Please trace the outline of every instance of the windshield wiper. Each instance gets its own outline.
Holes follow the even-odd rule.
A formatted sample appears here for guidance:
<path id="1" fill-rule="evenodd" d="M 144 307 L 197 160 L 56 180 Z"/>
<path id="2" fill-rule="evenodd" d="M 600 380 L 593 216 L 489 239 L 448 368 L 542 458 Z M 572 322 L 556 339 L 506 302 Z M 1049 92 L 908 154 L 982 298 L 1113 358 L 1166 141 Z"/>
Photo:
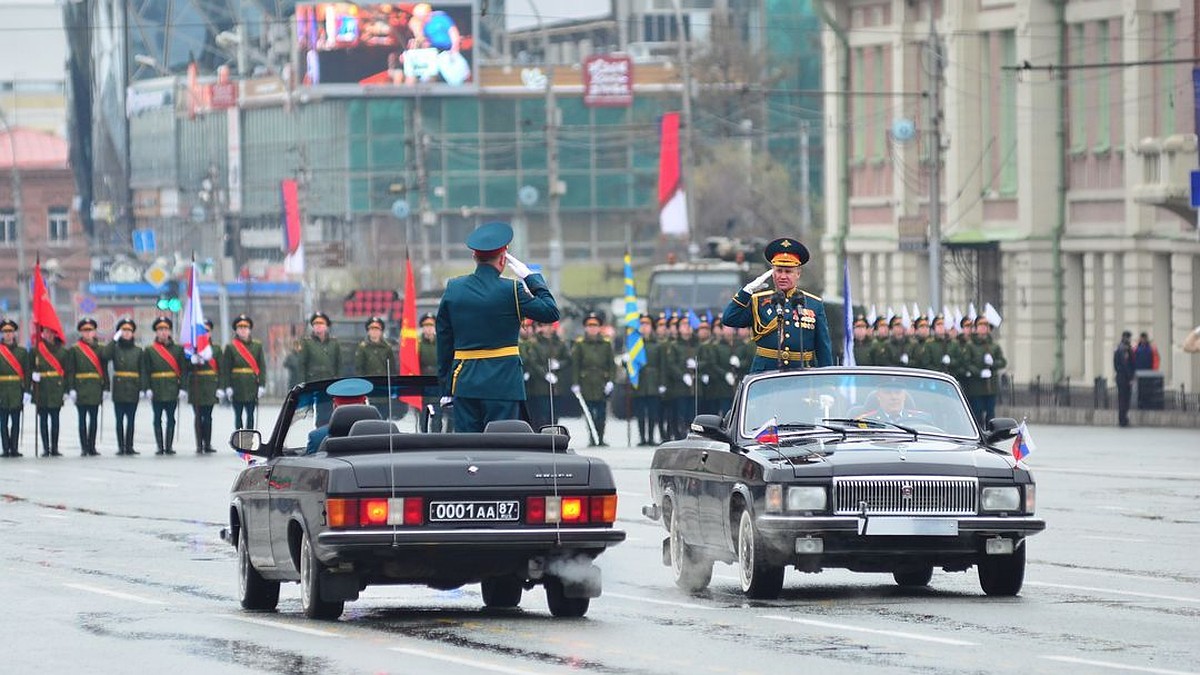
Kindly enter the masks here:
<path id="1" fill-rule="evenodd" d="M 919 439 L 919 432 L 914 428 L 892 422 L 885 421 L 874 418 L 823 418 L 822 421 L 841 422 L 852 424 L 864 424 L 868 426 L 874 426 L 882 428 L 892 427 L 906 432 L 912 435 L 914 440 Z"/>

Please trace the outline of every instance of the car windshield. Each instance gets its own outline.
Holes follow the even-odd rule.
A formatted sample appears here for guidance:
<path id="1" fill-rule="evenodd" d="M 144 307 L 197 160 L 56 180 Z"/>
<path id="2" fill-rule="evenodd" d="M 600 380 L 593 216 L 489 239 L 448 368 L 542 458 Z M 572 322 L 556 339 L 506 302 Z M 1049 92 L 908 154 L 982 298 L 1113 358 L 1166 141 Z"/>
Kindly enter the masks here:
<path id="1" fill-rule="evenodd" d="M 745 391 L 740 435 L 751 439 L 773 418 L 782 432 L 791 426 L 799 430 L 819 424 L 875 431 L 906 427 L 920 432 L 962 437 L 976 437 L 978 433 L 962 397 L 954 384 L 938 378 L 917 375 L 835 372 L 816 374 L 810 371 L 764 378 L 750 383 Z"/>
<path id="2" fill-rule="evenodd" d="M 284 429 L 283 449 L 286 453 L 303 454 L 307 446 L 310 432 L 327 423 L 333 407 L 331 397 L 325 391 L 326 387 L 334 381 L 330 381 L 316 385 L 304 385 L 302 391 L 297 397 L 297 404 Z M 380 419 L 393 419 L 401 429 L 405 428 L 400 420 L 412 420 L 413 412 L 409 404 L 420 406 L 424 398 L 436 398 L 438 393 L 436 387 L 401 386 L 394 383 L 389 387 L 384 378 L 363 378 L 372 382 L 374 388 L 368 395 L 368 402 L 380 411 Z"/>

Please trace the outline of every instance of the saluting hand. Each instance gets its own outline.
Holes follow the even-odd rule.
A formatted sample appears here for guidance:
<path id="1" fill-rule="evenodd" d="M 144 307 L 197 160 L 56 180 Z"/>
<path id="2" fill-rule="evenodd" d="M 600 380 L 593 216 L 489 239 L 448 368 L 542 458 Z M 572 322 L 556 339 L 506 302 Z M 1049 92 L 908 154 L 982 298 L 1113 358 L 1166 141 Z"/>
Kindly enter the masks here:
<path id="1" fill-rule="evenodd" d="M 518 277 L 523 280 L 532 273 L 529 267 L 509 253 L 505 254 L 507 264 Z"/>
<path id="2" fill-rule="evenodd" d="M 767 280 L 773 274 L 773 270 L 768 270 L 761 275 L 744 286 L 743 289 L 747 294 L 752 293 L 764 284 Z"/>

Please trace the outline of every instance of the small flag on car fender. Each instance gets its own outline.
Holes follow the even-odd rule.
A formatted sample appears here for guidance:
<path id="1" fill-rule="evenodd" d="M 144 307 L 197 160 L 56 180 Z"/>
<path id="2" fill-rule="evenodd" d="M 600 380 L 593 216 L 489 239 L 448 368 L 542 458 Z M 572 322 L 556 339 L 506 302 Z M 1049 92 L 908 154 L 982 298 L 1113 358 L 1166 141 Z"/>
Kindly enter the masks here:
<path id="1" fill-rule="evenodd" d="M 778 432 L 778 425 L 776 417 L 772 417 L 761 427 L 755 433 L 755 439 L 758 443 L 768 445 L 777 445 L 779 441 Z"/>
<path id="2" fill-rule="evenodd" d="M 1036 446 L 1031 436 L 1025 420 L 1022 420 L 1021 424 L 1017 426 L 1017 432 L 1013 442 L 1012 451 L 1012 455 L 1016 461 L 1020 461 L 1036 450 Z"/>

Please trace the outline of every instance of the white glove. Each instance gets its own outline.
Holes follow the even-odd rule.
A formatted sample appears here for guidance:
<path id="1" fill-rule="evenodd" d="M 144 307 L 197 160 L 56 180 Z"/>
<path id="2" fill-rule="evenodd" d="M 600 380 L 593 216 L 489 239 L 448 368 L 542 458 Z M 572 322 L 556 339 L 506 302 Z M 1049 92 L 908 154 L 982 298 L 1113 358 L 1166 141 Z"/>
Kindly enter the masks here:
<path id="1" fill-rule="evenodd" d="M 942 358 L 941 361 L 944 365 L 948 365 L 951 363 L 951 359 L 949 355 L 945 354 Z"/>
<path id="2" fill-rule="evenodd" d="M 64 405 L 68 400 L 68 396 L 65 394 L 64 393 L 62 397 Z"/>
<path id="3" fill-rule="evenodd" d="M 442 408 L 447 409 L 453 407 L 453 397 L 449 396 L 442 396 L 439 400 L 439 404 Z"/>
<path id="4" fill-rule="evenodd" d="M 186 404 L 188 400 L 188 391 L 181 389 L 178 394 L 178 396 L 180 403 Z"/>
<path id="5" fill-rule="evenodd" d="M 216 392 L 216 396 L 219 401 L 223 401 L 226 397 L 225 390 L 217 388 Z"/>
<path id="6" fill-rule="evenodd" d="M 530 374 L 527 372 L 526 371 L 523 375 L 523 377 L 524 381 L 528 381 L 530 378 Z"/>
<path id="7" fill-rule="evenodd" d="M 695 358 L 688 358 L 686 361 L 686 367 L 691 370 L 695 370 L 697 367 L 697 363 Z"/>
<path id="8" fill-rule="evenodd" d="M 907 365 L 909 362 L 909 357 L 907 353 L 903 353 L 900 358 L 900 362 L 903 364 Z"/>
<path id="9" fill-rule="evenodd" d="M 683 382 L 690 388 L 693 384 L 694 380 L 690 373 L 685 373 L 682 377 Z"/>
<path id="10" fill-rule="evenodd" d="M 233 391 L 232 387 L 227 387 L 224 391 L 226 398 L 230 399 L 231 400 L 233 395 Z"/>
<path id="11" fill-rule="evenodd" d="M 603 392 L 606 397 L 611 395 L 614 389 L 614 383 L 610 381 L 606 382 L 603 388 Z"/>
<path id="12" fill-rule="evenodd" d="M 709 374 L 706 373 L 701 375 L 701 383 L 705 385 L 709 384 L 710 378 Z"/>
<path id="13" fill-rule="evenodd" d="M 202 364 L 204 361 L 199 354 L 193 354 L 190 359 L 190 363 L 197 365 Z"/>
<path id="14" fill-rule="evenodd" d="M 989 366 L 993 365 L 994 361 L 993 356 L 989 353 L 985 353 L 983 360 L 985 365 Z"/>
<path id="15" fill-rule="evenodd" d="M 773 270 L 769 270 L 744 286 L 742 290 L 748 294 L 752 293 L 765 283 L 768 278 L 773 274 Z"/>
<path id="16" fill-rule="evenodd" d="M 660 395 L 665 394 L 667 389 L 665 385 L 660 385 L 658 388 L 658 392 Z"/>
<path id="17" fill-rule="evenodd" d="M 117 329 L 114 333 L 112 339 L 114 342 L 121 338 L 121 330 Z"/>
<path id="18" fill-rule="evenodd" d="M 552 372 L 545 374 L 545 380 L 552 385 L 557 383 L 558 381 L 557 375 Z"/>
<path id="19" fill-rule="evenodd" d="M 732 372 L 726 372 L 724 378 L 728 385 L 732 386 L 735 384 L 736 378 Z"/>
<path id="20" fill-rule="evenodd" d="M 27 405 L 32 402 L 32 394 L 29 392 L 24 392 L 22 398 L 23 400 L 23 404 Z"/>
<path id="21" fill-rule="evenodd" d="M 152 390 L 147 389 L 142 392 L 141 396 L 145 399 L 151 399 L 153 394 Z"/>
<path id="22" fill-rule="evenodd" d="M 573 394 L 577 394 L 577 395 L 581 393 L 581 387 L 577 384 L 573 384 L 569 387 Z"/>
<path id="23" fill-rule="evenodd" d="M 616 359 L 616 364 L 620 366 L 624 366 L 628 365 L 629 361 L 629 357 L 627 353 L 621 353 Z"/>
<path id="24" fill-rule="evenodd" d="M 102 400 L 107 402 L 111 400 L 111 391 L 105 390 L 102 393 Z"/>
<path id="25" fill-rule="evenodd" d="M 266 392 L 266 391 L 265 387 L 261 386 L 260 385 L 257 389 L 257 397 L 260 398 L 264 396 Z"/>
<path id="26" fill-rule="evenodd" d="M 76 401 L 77 397 L 77 390 L 71 390 L 67 392 L 66 399 L 69 399 L 72 403 Z"/>
<path id="27" fill-rule="evenodd" d="M 506 260 L 508 265 L 519 278 L 523 280 L 532 273 L 529 267 L 509 253 L 506 253 Z"/>
<path id="28" fill-rule="evenodd" d="M 735 368 L 739 368 L 741 364 L 740 359 L 737 355 L 731 355 L 729 359 L 730 365 Z"/>
<path id="29" fill-rule="evenodd" d="M 551 358 L 548 362 L 549 370 L 554 371 L 560 369 L 561 363 L 557 359 Z"/>
<path id="30" fill-rule="evenodd" d="M 37 371 L 34 371 L 31 376 L 33 382 L 40 382 L 42 378 L 41 373 Z"/>
<path id="31" fill-rule="evenodd" d="M 990 368 L 985 368 L 980 371 L 979 376 L 982 379 L 990 379 L 992 376 L 992 372 Z"/>

